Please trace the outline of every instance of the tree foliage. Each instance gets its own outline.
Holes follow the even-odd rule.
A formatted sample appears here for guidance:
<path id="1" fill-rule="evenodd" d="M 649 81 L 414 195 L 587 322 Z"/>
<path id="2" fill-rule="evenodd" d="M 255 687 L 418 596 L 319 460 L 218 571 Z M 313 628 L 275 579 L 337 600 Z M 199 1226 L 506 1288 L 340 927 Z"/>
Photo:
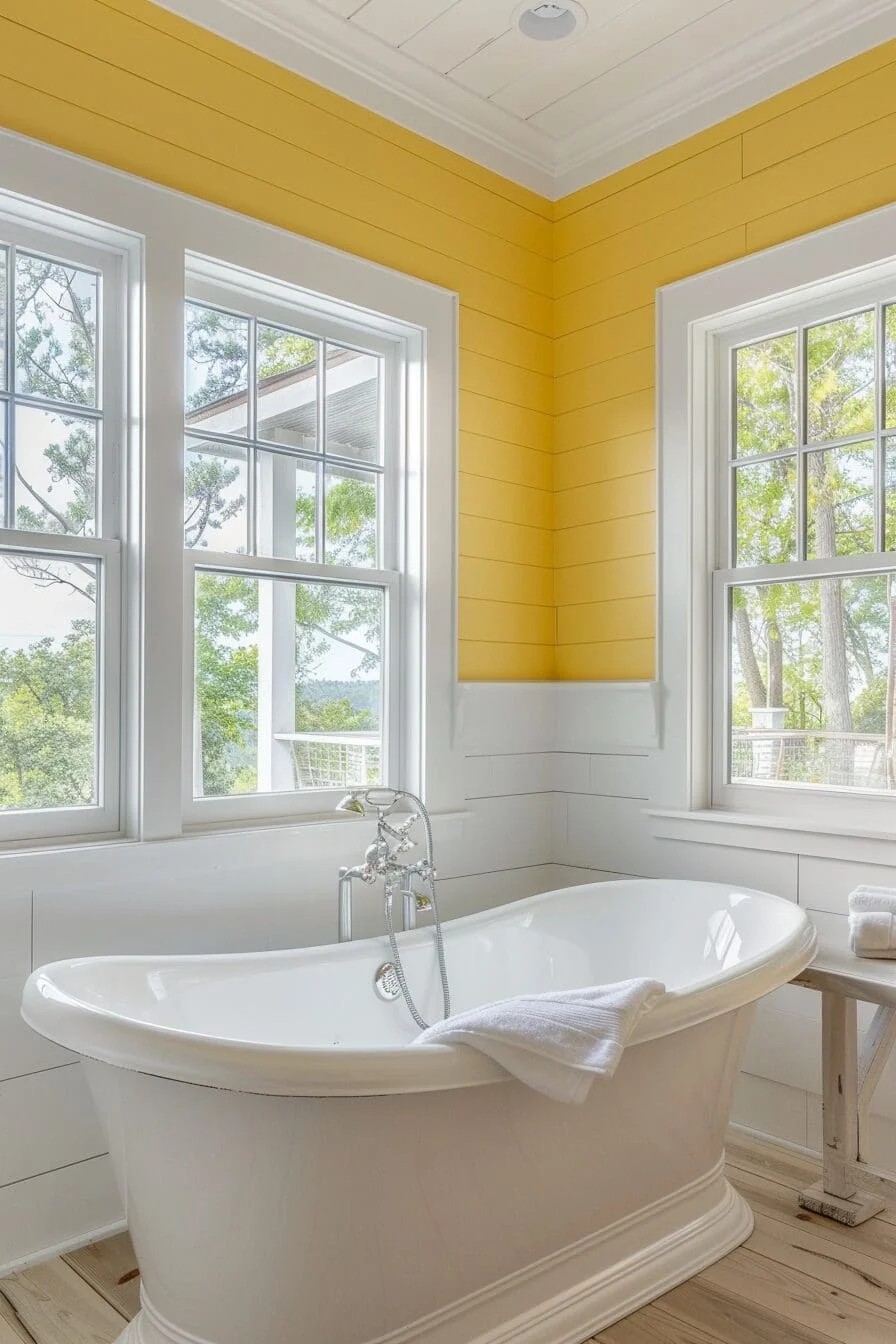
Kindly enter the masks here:
<path id="1" fill-rule="evenodd" d="M 91 535 L 95 529 L 97 440 L 93 421 L 77 412 L 96 405 L 98 281 L 87 272 L 19 252 L 15 278 L 17 391 L 59 404 L 58 412 L 45 413 L 31 453 L 22 441 L 16 473 L 16 525 L 23 530 L 73 536 Z M 67 633 L 0 648 L 0 808 L 79 805 L 96 801 L 96 633 L 93 619 L 73 618 Z M 257 788 L 257 745 L 259 581 L 250 577 L 200 572 L 195 597 L 196 708 L 201 729 L 202 788 L 208 795 L 246 792 Z M 378 714 L 352 705 L 342 684 L 330 677 L 326 697 L 314 691 L 335 645 L 343 649 L 353 677 L 375 677 L 379 666 L 382 612 L 377 590 L 317 583 L 295 583 L 295 723 L 298 731 L 326 732 L 376 728 Z M 243 319 L 202 307 L 188 305 L 186 332 L 188 371 L 187 414 L 246 391 L 249 367 L 248 326 Z M 215 453 L 194 439 L 185 467 L 185 545 L 216 550 L 225 527 L 244 516 L 249 502 L 240 487 L 240 452 Z M 357 472 L 329 479 L 325 502 L 328 562 L 366 567 L 376 562 L 376 489 Z M 256 362 L 259 383 L 305 367 L 318 358 L 318 343 L 300 334 L 258 323 Z M 70 592 L 73 601 L 96 603 L 93 567 L 17 558 L 2 562 L 31 585 Z M 314 498 L 303 495 L 296 499 L 296 554 L 314 554 L 317 519 Z"/>
<path id="2" fill-rule="evenodd" d="M 736 358 L 735 562 L 740 566 L 774 565 L 797 560 L 799 517 L 797 451 L 803 415 L 809 445 L 823 445 L 806 454 L 804 512 L 808 559 L 867 554 L 877 550 L 875 531 L 875 319 L 870 311 L 821 325 L 807 332 L 805 365 L 801 371 L 795 332 L 741 349 Z M 748 727 L 756 720 L 755 709 L 783 709 L 783 728 L 826 735 L 823 747 L 809 748 L 784 776 L 806 782 L 850 782 L 856 773 L 856 747 L 849 734 L 886 732 L 890 645 L 889 582 L 883 575 L 749 585 L 734 590 L 732 599 L 733 683 L 733 726 Z M 750 757 L 739 762 L 751 774 Z M 799 399 L 803 381 L 805 406 Z"/>

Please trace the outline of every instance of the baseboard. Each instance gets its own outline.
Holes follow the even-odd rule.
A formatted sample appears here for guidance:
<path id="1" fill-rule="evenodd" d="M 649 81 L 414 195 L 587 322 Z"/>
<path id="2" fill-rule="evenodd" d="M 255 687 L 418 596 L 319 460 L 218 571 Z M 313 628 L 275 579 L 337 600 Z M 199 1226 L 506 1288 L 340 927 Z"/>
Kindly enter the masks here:
<path id="1" fill-rule="evenodd" d="M 114 1223 L 99 1227 L 21 1258 L 0 1265 L 0 1278 L 4 1278 L 32 1267 L 47 1262 L 118 1234 L 127 1230 L 127 1224 L 123 1219 Z"/>
<path id="2" fill-rule="evenodd" d="M 721 1162 L 692 1184 L 578 1243 L 406 1327 L 365 1344 L 578 1344 L 707 1267 L 743 1242 L 753 1229 L 753 1212 L 726 1181 Z M 120 1338 L 117 1344 L 221 1344 L 185 1332 L 164 1319 L 145 1298 L 143 1309 Z"/>

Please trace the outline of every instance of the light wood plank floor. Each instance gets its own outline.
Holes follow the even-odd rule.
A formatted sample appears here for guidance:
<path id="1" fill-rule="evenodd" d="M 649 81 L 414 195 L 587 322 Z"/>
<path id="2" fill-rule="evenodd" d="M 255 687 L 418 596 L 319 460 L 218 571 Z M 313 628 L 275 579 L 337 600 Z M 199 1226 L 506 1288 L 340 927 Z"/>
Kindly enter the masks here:
<path id="1" fill-rule="evenodd" d="M 852 1230 L 798 1208 L 795 1192 L 818 1178 L 818 1164 L 783 1148 L 734 1137 L 728 1146 L 728 1176 L 756 1212 L 756 1228 L 749 1242 L 700 1275 L 596 1336 L 594 1344 L 839 1344 L 896 1344 L 896 1208 Z M 139 1273 L 128 1237 L 121 1235 L 0 1281 L 0 1344 L 112 1344 L 139 1306 Z"/>

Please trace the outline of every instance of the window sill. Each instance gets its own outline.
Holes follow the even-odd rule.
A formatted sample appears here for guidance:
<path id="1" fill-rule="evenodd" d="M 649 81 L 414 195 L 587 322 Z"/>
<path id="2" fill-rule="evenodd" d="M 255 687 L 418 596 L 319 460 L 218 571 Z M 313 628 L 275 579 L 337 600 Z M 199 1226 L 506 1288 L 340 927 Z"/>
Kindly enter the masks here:
<path id="1" fill-rule="evenodd" d="M 896 835 L 886 832 L 847 828 L 833 829 L 827 824 L 789 818 L 784 819 L 758 814 L 703 810 L 645 809 L 652 835 L 656 838 L 804 855 L 821 858 L 850 859 L 863 862 L 896 865 Z"/>

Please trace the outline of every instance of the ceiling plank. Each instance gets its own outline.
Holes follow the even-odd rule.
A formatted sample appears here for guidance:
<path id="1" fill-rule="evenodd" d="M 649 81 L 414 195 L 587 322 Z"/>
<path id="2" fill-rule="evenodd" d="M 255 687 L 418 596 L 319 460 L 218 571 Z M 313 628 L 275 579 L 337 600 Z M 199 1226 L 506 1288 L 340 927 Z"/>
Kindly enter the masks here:
<path id="1" fill-rule="evenodd" d="M 429 24 L 403 45 L 401 50 L 440 73 L 447 73 L 486 44 L 493 41 L 510 28 L 510 16 L 513 7 L 512 0 L 457 0 L 451 9 Z"/>
<path id="2" fill-rule="evenodd" d="M 493 42 L 477 51 L 450 72 L 450 77 L 475 92 L 488 98 L 537 67 L 544 68 L 557 61 L 566 50 L 578 44 L 584 34 L 580 33 L 568 43 L 547 44 L 526 38 L 515 25 Z M 603 0 L 600 10 L 600 27 L 604 27 L 612 19 L 638 5 L 641 0 Z"/>
<path id="3" fill-rule="evenodd" d="M 350 18 L 367 4 L 368 0 L 317 0 L 318 4 L 329 11 L 343 18 Z"/>
<path id="4" fill-rule="evenodd" d="M 580 40 L 566 48 L 550 66 L 545 66 L 541 72 L 516 81 L 495 95 L 492 102 L 519 117 L 529 119 L 563 97 L 717 8 L 727 9 L 733 0 L 642 0 L 639 4 L 627 9 L 605 24 L 589 26 Z"/>
<path id="5" fill-rule="evenodd" d="M 781 0 L 728 0 L 724 7 L 711 12 L 566 95 L 532 118 L 532 124 L 549 134 L 560 137 L 578 131 L 584 116 L 591 122 L 610 116 L 629 105 L 633 98 L 664 97 L 663 89 L 679 78 L 698 84 L 706 81 L 703 72 L 713 60 L 767 29 L 781 13 Z M 802 0 L 800 8 L 810 10 L 815 7 L 815 0 Z"/>
<path id="6" fill-rule="evenodd" d="M 412 5 L 403 0 L 368 0 L 353 17 L 353 23 L 394 47 L 398 48 L 436 19 L 449 13 L 455 6 L 457 0 L 415 0 Z M 358 0 L 354 0 L 356 10 Z"/>

